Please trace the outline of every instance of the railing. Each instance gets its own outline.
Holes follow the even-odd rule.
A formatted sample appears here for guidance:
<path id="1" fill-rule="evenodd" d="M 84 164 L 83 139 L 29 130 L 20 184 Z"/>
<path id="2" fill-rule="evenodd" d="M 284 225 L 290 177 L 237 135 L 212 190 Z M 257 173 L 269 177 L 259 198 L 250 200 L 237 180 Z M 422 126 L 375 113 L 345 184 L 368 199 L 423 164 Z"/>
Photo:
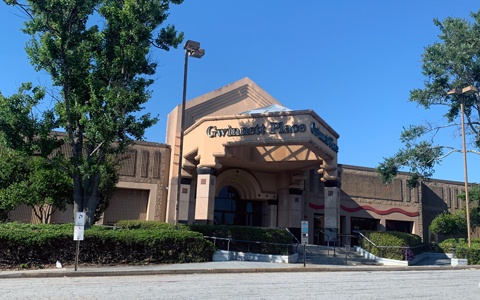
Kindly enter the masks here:
<path id="1" fill-rule="evenodd" d="M 324 236 L 328 238 L 327 246 L 327 256 L 331 255 L 330 254 L 330 245 L 332 241 L 333 243 L 333 257 L 336 257 L 336 253 L 337 243 L 341 246 L 339 247 L 345 248 L 345 263 L 347 266 L 348 262 L 348 254 L 350 251 L 350 245 L 342 242 L 341 240 L 337 238 L 333 238 L 326 234 L 320 229 L 315 230 L 319 232 L 318 233 L 322 233 Z M 336 236 L 341 237 L 347 237 L 352 238 L 350 237 L 355 237 L 357 236 L 346 234 L 339 234 Z M 317 237 L 317 241 L 319 240 Z M 315 233 L 318 235 L 317 232 Z"/>
<path id="2" fill-rule="evenodd" d="M 217 240 L 219 240 L 228 241 L 227 245 L 227 249 L 221 249 L 224 250 L 230 251 L 230 243 L 232 242 L 247 243 L 248 247 L 247 252 L 251 254 L 251 245 L 254 244 L 274 245 L 277 246 L 286 246 L 286 255 L 290 254 L 289 247 L 292 247 L 292 253 L 297 253 L 297 249 L 296 247 L 294 252 L 294 246 L 298 247 L 298 244 L 273 243 L 265 242 L 252 241 L 240 240 L 228 238 L 224 238 L 209 236 L 204 236 L 204 238 L 211 239 L 212 239 L 215 247 L 217 247 Z"/>
<path id="3" fill-rule="evenodd" d="M 371 253 L 372 253 L 371 249 L 373 248 L 371 247 L 377 248 L 379 253 L 379 257 L 382 258 L 384 257 L 384 252 L 388 251 L 390 249 L 400 249 L 402 250 L 403 260 L 407 261 L 413 259 L 414 256 L 421 253 L 425 252 L 426 247 L 428 251 L 429 247 L 430 249 L 430 244 L 424 244 L 417 246 L 412 247 L 408 246 L 379 246 L 374 243 L 359 231 L 354 231 L 354 232 L 359 234 L 359 238 L 367 241 L 368 249 L 364 249 L 366 250 Z"/>
<path id="4" fill-rule="evenodd" d="M 284 227 L 276 227 L 279 228 L 286 230 L 293 238 L 294 239 L 296 240 L 297 244 L 300 244 L 300 242 L 296 237 L 296 236 L 292 234 L 288 228 Z"/>

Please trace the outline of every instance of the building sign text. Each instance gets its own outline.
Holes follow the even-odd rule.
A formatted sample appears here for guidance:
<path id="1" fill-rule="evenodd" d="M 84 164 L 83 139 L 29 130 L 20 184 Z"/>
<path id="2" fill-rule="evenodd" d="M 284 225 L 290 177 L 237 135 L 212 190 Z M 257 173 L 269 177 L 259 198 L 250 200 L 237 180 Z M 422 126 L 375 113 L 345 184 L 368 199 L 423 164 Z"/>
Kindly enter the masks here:
<path id="1" fill-rule="evenodd" d="M 284 134 L 301 133 L 306 132 L 307 128 L 305 124 L 297 124 L 289 125 L 282 122 L 270 122 L 267 126 L 264 124 L 247 127 L 236 128 L 229 125 L 228 128 L 218 128 L 215 126 L 209 126 L 206 131 L 207 136 L 211 138 L 220 137 L 225 137 L 254 135 L 275 134 Z M 336 152 L 338 152 L 338 146 L 334 142 L 333 138 L 321 132 L 319 128 L 318 129 L 313 121 L 310 127 L 311 129 L 311 133 Z"/>

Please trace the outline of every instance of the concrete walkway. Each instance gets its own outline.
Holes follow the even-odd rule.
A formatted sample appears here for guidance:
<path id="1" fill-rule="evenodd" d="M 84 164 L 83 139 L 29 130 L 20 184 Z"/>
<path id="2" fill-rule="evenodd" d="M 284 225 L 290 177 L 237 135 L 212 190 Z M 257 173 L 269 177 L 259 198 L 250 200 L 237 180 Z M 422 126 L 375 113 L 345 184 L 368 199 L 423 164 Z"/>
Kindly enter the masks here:
<path id="1" fill-rule="evenodd" d="M 424 263 L 414 266 L 356 266 L 334 265 L 311 265 L 307 264 L 305 268 L 303 263 L 286 264 L 262 262 L 238 261 L 214 262 L 183 264 L 150 265 L 146 266 L 116 267 L 96 267 L 80 268 L 76 271 L 72 268 L 45 269 L 33 270 L 5 271 L 0 271 L 0 279 L 5 278 L 34 278 L 57 277 L 75 277 L 98 276 L 123 276 L 146 275 L 196 274 L 223 273 L 288 272 L 330 272 L 381 271 L 422 271 L 445 270 L 480 269 L 480 265 L 468 266 L 459 266 L 453 267 L 442 260 L 432 260 L 426 259 Z"/>

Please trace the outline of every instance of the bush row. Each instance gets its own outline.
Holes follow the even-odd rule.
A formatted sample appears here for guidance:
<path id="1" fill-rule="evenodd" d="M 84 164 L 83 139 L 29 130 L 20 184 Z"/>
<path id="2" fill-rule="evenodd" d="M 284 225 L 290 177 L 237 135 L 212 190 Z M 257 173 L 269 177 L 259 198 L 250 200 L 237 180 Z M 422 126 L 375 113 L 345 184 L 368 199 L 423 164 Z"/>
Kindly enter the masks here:
<path id="1" fill-rule="evenodd" d="M 131 220 L 121 220 L 116 223 L 115 226 L 118 227 L 126 229 L 145 229 L 150 230 L 148 229 L 161 230 L 174 230 L 174 224 L 157 221 L 153 221 Z M 188 226 L 183 224 L 179 224 L 178 227 L 179 230 L 189 230 Z"/>
<path id="2" fill-rule="evenodd" d="M 179 231 L 192 231 L 200 233 L 205 236 L 230 239 L 235 240 L 230 242 L 223 240 L 213 240 L 217 249 L 256 253 L 267 254 L 277 254 L 284 255 L 293 252 L 292 247 L 268 244 L 269 243 L 288 244 L 292 244 L 292 236 L 286 231 L 282 229 L 272 228 L 265 228 L 241 226 L 207 225 L 189 225 L 179 224 Z M 121 228 L 134 229 L 172 230 L 173 230 L 175 225 L 158 221 L 124 220 L 117 222 L 116 226 Z M 248 243 L 242 241 L 253 241 L 261 243 Z"/>
<path id="3" fill-rule="evenodd" d="M 467 259 L 469 265 L 475 265 L 480 264 L 480 249 L 476 248 L 457 248 L 455 257 L 458 258 Z"/>
<path id="4" fill-rule="evenodd" d="M 422 245 L 421 239 L 419 236 L 412 234 L 390 231 L 386 232 L 366 231 L 362 231 L 363 236 L 364 235 L 377 246 L 404 247 L 414 247 Z M 373 246 L 366 240 L 362 238 L 361 241 L 361 247 L 365 249 L 371 253 L 379 257 L 382 256 L 386 258 L 398 260 L 413 260 L 413 253 L 410 249 L 394 248 L 387 248 L 379 249 Z"/>
<path id="5" fill-rule="evenodd" d="M 456 242 L 454 238 L 453 238 L 442 241 L 438 246 L 442 252 L 447 253 L 452 253 L 452 248 L 455 248 L 455 258 L 467 259 L 469 265 L 480 264 L 480 239 L 476 238 L 471 240 L 471 248 L 468 247 L 468 242 L 462 239 L 460 242 Z"/>
<path id="6" fill-rule="evenodd" d="M 80 244 L 79 261 L 100 264 L 125 263 L 174 263 L 210 261 L 215 249 L 211 242 L 204 239 L 202 235 L 196 232 L 188 231 L 158 230 L 108 230 L 101 227 L 95 226 L 85 231 L 85 238 Z M 31 266 L 49 264 L 53 264 L 58 260 L 64 263 L 73 263 L 75 259 L 75 253 L 76 243 L 73 239 L 73 224 L 60 225 L 8 223 L 0 226 L 0 267 L 15 267 L 22 264 Z"/>

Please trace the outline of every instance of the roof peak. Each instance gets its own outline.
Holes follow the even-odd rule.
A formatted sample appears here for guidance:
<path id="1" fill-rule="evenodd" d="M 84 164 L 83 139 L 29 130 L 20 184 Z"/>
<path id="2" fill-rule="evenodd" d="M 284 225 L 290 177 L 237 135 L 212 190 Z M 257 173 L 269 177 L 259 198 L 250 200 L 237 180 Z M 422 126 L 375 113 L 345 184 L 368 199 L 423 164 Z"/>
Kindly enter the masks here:
<path id="1" fill-rule="evenodd" d="M 271 104 L 271 105 L 259 108 L 244 112 L 243 112 L 238 115 L 249 114 L 268 113 L 277 112 L 292 111 L 292 110 L 281 105 L 277 104 Z"/>

